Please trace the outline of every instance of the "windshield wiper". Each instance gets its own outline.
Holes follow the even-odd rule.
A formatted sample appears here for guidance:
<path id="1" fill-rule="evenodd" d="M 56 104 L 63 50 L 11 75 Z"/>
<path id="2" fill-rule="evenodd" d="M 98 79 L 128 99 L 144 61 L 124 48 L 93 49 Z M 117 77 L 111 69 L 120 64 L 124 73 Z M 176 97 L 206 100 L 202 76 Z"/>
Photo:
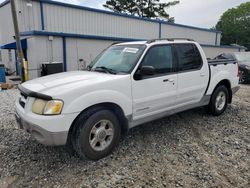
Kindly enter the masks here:
<path id="1" fill-rule="evenodd" d="M 97 67 L 93 70 L 95 71 L 102 72 L 104 72 L 112 74 L 117 74 L 114 70 L 103 66 L 99 67 Z"/>

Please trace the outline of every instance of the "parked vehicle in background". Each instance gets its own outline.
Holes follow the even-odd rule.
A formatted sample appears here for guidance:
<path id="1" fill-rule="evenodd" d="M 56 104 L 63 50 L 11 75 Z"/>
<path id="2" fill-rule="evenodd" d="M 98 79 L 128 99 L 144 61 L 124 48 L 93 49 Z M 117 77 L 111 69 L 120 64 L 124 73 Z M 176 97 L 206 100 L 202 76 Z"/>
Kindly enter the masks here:
<path id="1" fill-rule="evenodd" d="M 194 41 L 181 39 L 168 39 L 160 40 L 155 40 L 124 43 L 112 45 L 96 58 L 86 71 L 67 72 L 44 77 L 27 82 L 19 86 L 20 94 L 16 103 L 16 118 L 20 127 L 33 135 L 37 141 L 45 145 L 72 145 L 75 151 L 82 157 L 94 160 L 100 159 L 108 155 L 119 142 L 121 132 L 150 121 L 169 115 L 197 107 L 205 106 L 211 115 L 220 116 L 226 109 L 228 104 L 232 102 L 232 96 L 239 90 L 238 64 L 233 60 L 214 60 L 208 61 L 200 45 Z"/>
<path id="2" fill-rule="evenodd" d="M 239 83 L 243 84 L 245 83 L 249 83 L 250 81 L 250 52 L 235 52 L 231 53 L 225 53 L 221 54 L 215 58 L 218 59 L 233 59 L 237 61 L 238 61 L 239 66 L 240 70 L 240 76 Z"/>

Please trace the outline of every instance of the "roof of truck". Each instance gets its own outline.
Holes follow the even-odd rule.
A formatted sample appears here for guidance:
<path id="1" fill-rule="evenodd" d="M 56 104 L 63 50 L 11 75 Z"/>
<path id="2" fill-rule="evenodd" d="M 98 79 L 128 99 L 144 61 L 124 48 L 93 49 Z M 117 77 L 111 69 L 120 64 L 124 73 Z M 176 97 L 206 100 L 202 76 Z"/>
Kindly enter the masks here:
<path id="1" fill-rule="evenodd" d="M 184 39 L 180 38 L 179 40 L 179 38 L 175 39 L 174 38 L 172 39 L 154 39 L 142 41 L 125 42 L 119 43 L 114 44 L 117 45 L 142 45 L 163 44 L 180 43 L 195 43 L 195 41 L 191 39 Z"/>

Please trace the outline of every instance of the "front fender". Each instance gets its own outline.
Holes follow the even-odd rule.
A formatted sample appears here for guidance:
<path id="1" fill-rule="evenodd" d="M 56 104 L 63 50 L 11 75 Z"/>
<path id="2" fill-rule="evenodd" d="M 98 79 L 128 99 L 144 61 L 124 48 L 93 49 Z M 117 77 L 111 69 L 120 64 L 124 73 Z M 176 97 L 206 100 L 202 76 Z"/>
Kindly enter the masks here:
<path id="1" fill-rule="evenodd" d="M 99 91 L 94 91 L 81 96 L 75 99 L 64 109 L 63 113 L 67 114 L 70 113 L 79 113 L 86 109 L 87 108 L 97 104 L 104 103 L 113 103 L 119 106 L 120 106 L 123 111 L 125 116 L 133 114 L 132 113 L 132 100 L 130 97 L 123 94 L 117 91 L 103 90 Z"/>

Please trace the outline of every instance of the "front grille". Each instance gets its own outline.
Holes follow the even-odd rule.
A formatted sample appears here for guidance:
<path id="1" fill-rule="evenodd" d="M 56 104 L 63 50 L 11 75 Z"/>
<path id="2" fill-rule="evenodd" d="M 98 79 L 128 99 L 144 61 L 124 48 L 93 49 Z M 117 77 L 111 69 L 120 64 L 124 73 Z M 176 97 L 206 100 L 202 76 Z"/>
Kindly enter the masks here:
<path id="1" fill-rule="evenodd" d="M 19 100 L 19 104 L 24 108 L 25 108 L 25 103 L 23 101 Z"/>
<path id="2" fill-rule="evenodd" d="M 28 97 L 22 93 L 21 94 L 19 98 L 19 104 L 24 108 L 25 108 L 26 102 Z"/>
<path id="3" fill-rule="evenodd" d="M 22 93 L 21 92 L 21 95 L 26 101 L 28 97 Z"/>

